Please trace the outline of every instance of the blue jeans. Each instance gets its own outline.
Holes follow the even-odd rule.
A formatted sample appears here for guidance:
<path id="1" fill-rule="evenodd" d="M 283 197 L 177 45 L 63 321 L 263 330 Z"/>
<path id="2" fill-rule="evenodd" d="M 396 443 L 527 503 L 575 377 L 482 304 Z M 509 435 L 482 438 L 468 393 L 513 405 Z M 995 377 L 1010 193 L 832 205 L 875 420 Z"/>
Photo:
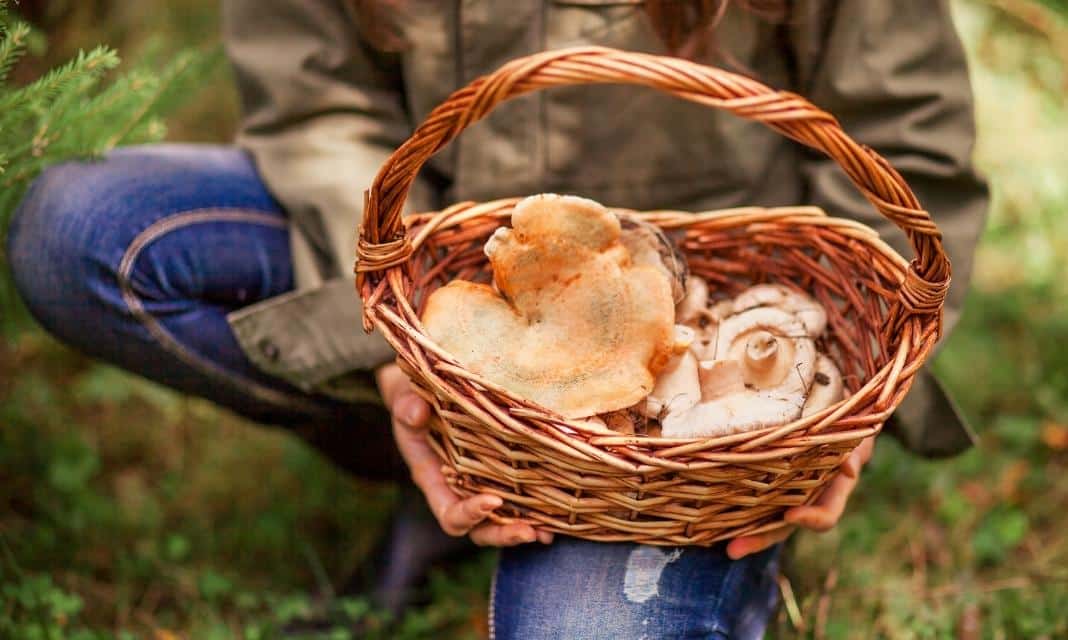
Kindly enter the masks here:
<path id="1" fill-rule="evenodd" d="M 184 145 L 156 145 L 116 150 L 102 161 L 68 163 L 50 168 L 35 182 L 16 212 L 9 230 L 8 250 L 15 283 L 29 311 L 50 333 L 81 351 L 178 390 L 208 399 L 260 423 L 282 426 L 296 433 L 341 467 L 367 480 L 406 480 L 409 474 L 394 446 L 386 410 L 374 404 L 350 404 L 306 392 L 257 369 L 238 346 L 225 315 L 250 304 L 288 292 L 294 288 L 287 219 L 245 154 L 233 148 Z M 356 432 L 363 446 L 350 446 Z"/>
<path id="2" fill-rule="evenodd" d="M 596 543 L 561 536 L 549 547 L 535 544 L 503 550 L 495 579 L 491 604 L 490 636 L 499 640 L 544 639 L 563 640 L 672 640 L 685 639 L 760 639 L 777 603 L 778 546 L 734 562 L 727 558 L 722 544 L 708 548 L 664 548 L 625 543 Z"/>
<path id="3" fill-rule="evenodd" d="M 56 337 L 87 353 L 174 388 L 207 399 L 260 422 L 288 427 L 352 473 L 376 479 L 404 479 L 408 475 L 394 448 L 386 412 L 377 406 L 348 404 L 303 391 L 256 369 L 240 349 L 224 317 L 232 311 L 293 289 L 287 218 L 265 187 L 246 154 L 231 148 L 160 145 L 118 150 L 100 162 L 64 164 L 47 170 L 34 184 L 11 223 L 8 251 L 17 286 L 30 312 Z M 493 626 L 497 638 L 758 638 L 776 602 L 777 548 L 738 562 L 728 561 L 722 547 L 666 550 L 629 544 L 602 544 L 561 537 L 552 546 L 531 545 L 503 550 L 494 586 Z"/>

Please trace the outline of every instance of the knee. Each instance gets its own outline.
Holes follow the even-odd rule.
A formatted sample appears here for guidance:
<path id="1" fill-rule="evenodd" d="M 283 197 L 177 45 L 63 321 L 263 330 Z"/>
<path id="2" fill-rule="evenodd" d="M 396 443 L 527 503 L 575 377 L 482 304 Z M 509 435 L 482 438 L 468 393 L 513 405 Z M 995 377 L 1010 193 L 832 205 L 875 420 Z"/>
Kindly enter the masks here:
<path id="1" fill-rule="evenodd" d="M 7 253 L 13 274 L 23 293 L 33 293 L 36 289 L 48 286 L 47 278 L 42 278 L 51 266 L 57 266 L 57 258 L 69 254 L 68 233 L 71 220 L 77 219 L 79 212 L 78 201 L 84 202 L 80 192 L 84 191 L 81 167 L 75 162 L 47 168 L 32 184 L 14 213 L 8 230 Z"/>
<path id="2" fill-rule="evenodd" d="M 87 291 L 84 279 L 88 275 L 86 267 L 93 249 L 93 234 L 100 221 L 95 219 L 93 210 L 94 192 L 109 171 L 105 163 L 82 163 L 74 162 L 47 168 L 33 183 L 15 212 L 8 229 L 6 249 L 15 286 L 29 311 L 47 328 L 54 329 L 56 311 L 85 301 Z"/>

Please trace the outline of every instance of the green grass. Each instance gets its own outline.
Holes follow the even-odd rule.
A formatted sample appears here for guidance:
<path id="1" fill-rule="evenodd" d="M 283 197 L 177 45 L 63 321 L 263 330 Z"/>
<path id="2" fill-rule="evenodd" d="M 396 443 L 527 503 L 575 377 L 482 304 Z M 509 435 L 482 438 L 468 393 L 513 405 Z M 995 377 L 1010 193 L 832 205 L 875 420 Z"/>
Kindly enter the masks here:
<path id="1" fill-rule="evenodd" d="M 786 603 L 772 626 L 775 638 L 1056 638 L 1068 636 L 1068 362 L 1068 165 L 1062 159 L 1068 136 L 1064 97 L 1068 30 L 1059 13 L 1041 11 L 1039 25 L 971 0 L 957 3 L 959 22 L 973 62 L 981 137 L 977 158 L 994 185 L 994 205 L 964 319 L 935 364 L 983 436 L 980 447 L 951 461 L 922 461 L 883 438 L 841 525 L 829 534 L 798 534 L 783 582 Z M 271 638 L 280 626 L 316 607 L 330 609 L 340 628 L 324 637 L 347 638 L 340 625 L 359 618 L 383 636 L 381 619 L 361 600 L 330 597 L 380 532 L 395 497 L 393 490 L 354 482 L 282 432 L 264 429 L 86 358 L 63 347 L 32 326 L 6 327 L 0 357 L 0 638 Z M 53 49 L 39 67 L 68 56 L 73 48 L 105 40 L 129 57 L 154 34 L 165 43 L 212 44 L 215 3 L 204 0 L 109 4 L 108 28 L 92 27 L 79 10 L 52 27 Z M 464 638 L 484 635 L 485 595 L 494 558 L 490 552 L 455 575 L 436 577 L 431 605 L 405 619 L 393 638 Z M 233 130 L 235 100 L 224 74 L 170 125 L 173 139 L 220 140 Z M 989 3 L 1009 8 L 1024 1 Z"/>

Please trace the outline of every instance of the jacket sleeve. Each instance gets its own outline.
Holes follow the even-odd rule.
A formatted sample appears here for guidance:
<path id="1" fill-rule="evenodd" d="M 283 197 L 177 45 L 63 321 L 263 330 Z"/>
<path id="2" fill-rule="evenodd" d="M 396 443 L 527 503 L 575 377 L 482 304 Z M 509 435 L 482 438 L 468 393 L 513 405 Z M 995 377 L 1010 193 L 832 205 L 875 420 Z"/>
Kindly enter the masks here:
<path id="1" fill-rule="evenodd" d="M 988 200 L 988 188 L 971 163 L 975 132 L 972 96 L 965 55 L 953 25 L 947 0 L 902 0 L 898 2 L 871 2 L 863 0 L 801 0 L 788 28 L 802 94 L 837 117 L 847 134 L 879 151 L 903 176 L 944 233 L 944 245 L 952 262 L 953 278 L 945 310 L 945 327 L 948 334 L 958 318 L 972 269 L 973 254 L 984 224 Z M 911 450 L 932 455 L 956 453 L 971 444 L 971 432 L 933 376 L 925 370 L 916 377 L 913 389 L 888 426 Z M 875 211 L 832 160 L 814 152 L 805 156 L 803 171 L 810 201 L 833 214 L 857 219 L 876 229 L 903 257 L 914 257 L 903 232 Z"/>
<path id="2" fill-rule="evenodd" d="M 410 133 L 412 125 L 404 104 L 399 56 L 374 50 L 360 35 L 359 17 L 345 0 L 223 0 L 223 26 L 226 48 L 238 83 L 244 114 L 237 142 L 252 153 L 258 169 L 273 194 L 285 208 L 296 230 L 293 246 L 298 290 L 315 286 L 328 279 L 351 274 L 355 254 L 356 230 L 362 214 L 363 195 L 383 161 Z M 430 208 L 431 193 L 426 184 L 418 180 L 408 207 L 419 209 Z"/>

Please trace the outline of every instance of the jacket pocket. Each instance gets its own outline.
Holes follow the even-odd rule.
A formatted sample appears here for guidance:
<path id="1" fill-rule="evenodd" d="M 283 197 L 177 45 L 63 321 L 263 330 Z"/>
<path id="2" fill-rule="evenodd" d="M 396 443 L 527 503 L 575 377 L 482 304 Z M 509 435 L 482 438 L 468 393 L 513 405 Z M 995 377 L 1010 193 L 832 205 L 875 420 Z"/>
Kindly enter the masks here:
<path id="1" fill-rule="evenodd" d="M 229 314 L 227 318 L 239 345 L 252 362 L 263 371 L 283 379 L 304 390 L 325 392 L 331 395 L 351 395 L 351 390 L 336 389 L 336 379 L 361 370 L 366 371 L 392 359 L 394 352 L 380 334 L 364 334 L 361 323 L 362 309 L 351 278 L 341 277 L 313 289 L 295 291 L 263 301 Z"/>

